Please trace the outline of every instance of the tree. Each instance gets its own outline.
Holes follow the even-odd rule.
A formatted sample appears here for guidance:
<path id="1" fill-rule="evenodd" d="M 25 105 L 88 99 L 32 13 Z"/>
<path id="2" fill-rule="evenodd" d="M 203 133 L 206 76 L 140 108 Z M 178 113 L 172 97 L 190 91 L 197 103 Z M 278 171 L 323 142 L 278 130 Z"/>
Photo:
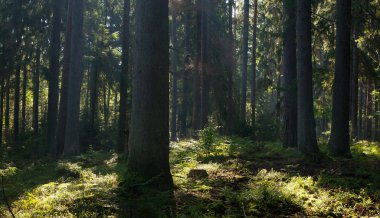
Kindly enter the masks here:
<path id="1" fill-rule="evenodd" d="M 337 20 L 336 23 L 337 27 L 336 40 L 336 55 L 335 74 L 333 88 L 333 103 L 332 122 L 331 135 L 329 145 L 329 150 L 332 155 L 337 156 L 350 156 L 349 117 L 349 113 L 350 107 L 349 103 L 350 95 L 350 53 L 351 37 L 351 0 L 337 0 L 336 7 Z"/>
<path id="2" fill-rule="evenodd" d="M 246 112 L 247 91 L 247 73 L 248 53 L 248 42 L 249 22 L 249 0 L 244 0 L 244 10 L 243 27 L 243 31 L 242 36 L 243 34 L 242 55 L 242 63 L 241 67 L 242 75 L 241 99 L 241 118 L 243 122 L 245 122 Z"/>
<path id="3" fill-rule="evenodd" d="M 67 120 L 68 96 L 69 78 L 70 70 L 71 50 L 71 46 L 72 18 L 72 0 L 68 0 L 67 10 L 67 14 L 66 29 L 65 36 L 63 66 L 61 86 L 60 100 L 59 105 L 59 111 L 57 129 L 55 150 L 56 148 L 57 155 L 62 155 L 65 142 L 66 120 Z"/>
<path id="4" fill-rule="evenodd" d="M 54 149 L 57 120 L 58 106 L 58 93 L 59 71 L 59 59 L 61 40 L 60 41 L 61 23 L 61 9 L 63 5 L 63 0 L 57 0 L 52 2 L 53 15 L 51 35 L 50 56 L 50 73 L 48 79 L 49 79 L 48 96 L 47 133 L 47 143 L 52 153 L 54 153 L 55 147 Z"/>
<path id="5" fill-rule="evenodd" d="M 171 126 L 171 140 L 176 142 L 177 138 L 177 111 L 178 85 L 177 87 L 178 79 L 177 73 L 178 57 L 178 53 L 177 32 L 177 17 L 176 12 L 172 12 L 172 35 L 171 33 L 172 39 L 173 50 L 172 53 L 172 106 L 170 128 Z"/>
<path id="6" fill-rule="evenodd" d="M 283 147 L 293 147 L 297 146 L 297 80 L 296 39 L 296 10 L 294 10 L 296 7 L 296 0 L 283 0 L 283 27 L 284 31 L 283 35 L 284 39 L 283 50 L 283 75 L 284 83 L 283 87 L 284 93 L 284 106 L 283 129 Z"/>
<path id="7" fill-rule="evenodd" d="M 315 128 L 315 122 L 313 108 L 313 98 L 312 67 L 312 59 L 311 36 L 311 0 L 297 0 L 297 20 L 296 29 L 297 51 L 297 113 L 297 139 L 298 149 L 303 153 L 315 156 L 319 155 L 319 150 L 317 144 Z"/>
<path id="8" fill-rule="evenodd" d="M 127 127 L 128 93 L 128 88 L 129 56 L 130 36 L 129 38 L 130 20 L 130 0 L 124 0 L 123 22 L 122 37 L 122 71 L 120 75 L 120 94 L 119 117 L 119 126 L 118 145 L 119 151 L 128 151 L 127 144 L 127 133 L 128 127 Z"/>
<path id="9" fill-rule="evenodd" d="M 128 169 L 130 173 L 136 174 L 146 181 L 154 179 L 153 184 L 159 189 L 171 189 L 173 185 L 169 164 L 169 74 L 169 55 L 168 0 L 140 0 L 136 2 L 136 35 L 135 68 L 133 82 L 133 92 L 132 109 L 131 128 L 129 144 L 129 148 Z"/>
<path id="10" fill-rule="evenodd" d="M 256 67 L 257 41 L 257 26 L 258 6 L 258 1 L 256 0 L 254 2 L 254 10 L 253 29 L 253 37 L 252 56 L 252 72 L 251 91 L 251 110 L 252 112 L 251 117 L 251 121 L 253 127 L 255 125 L 256 103 L 256 83 L 257 71 Z"/>
<path id="11" fill-rule="evenodd" d="M 41 58 L 41 50 L 39 46 L 37 44 L 36 53 L 36 69 L 34 70 L 33 79 L 33 130 L 34 136 L 37 136 L 39 133 L 39 102 L 40 82 L 40 78 Z"/>
<path id="12" fill-rule="evenodd" d="M 69 106 L 67 109 L 67 115 L 65 135 L 64 154 L 67 155 L 74 155 L 79 153 L 80 146 L 79 141 L 79 125 L 80 103 L 81 83 L 83 75 L 83 68 L 82 64 L 83 54 L 83 22 L 84 4 L 84 0 L 74 0 L 72 3 L 72 23 L 71 38 L 70 69 L 69 78 L 68 99 L 67 101 Z"/>
<path id="13" fill-rule="evenodd" d="M 195 64 L 195 70 L 193 76 L 193 108 L 192 121 L 193 131 L 195 132 L 202 129 L 201 108 L 201 75 L 202 69 L 201 71 L 202 65 L 201 66 L 202 58 L 202 54 L 201 56 L 202 50 L 202 14 L 203 16 L 202 2 L 204 1 L 198 0 L 196 2 L 196 56 L 194 66 Z"/>

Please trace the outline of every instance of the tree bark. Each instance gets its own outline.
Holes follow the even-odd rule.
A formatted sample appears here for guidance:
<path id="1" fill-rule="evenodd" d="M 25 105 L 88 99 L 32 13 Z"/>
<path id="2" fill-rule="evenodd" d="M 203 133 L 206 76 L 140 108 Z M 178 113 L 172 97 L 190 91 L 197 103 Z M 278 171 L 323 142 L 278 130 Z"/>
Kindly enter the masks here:
<path id="1" fill-rule="evenodd" d="M 151 185 L 158 189 L 164 190 L 171 189 L 173 185 L 169 164 L 169 67 L 169 55 L 168 0 L 140 0 L 136 2 L 136 46 L 135 57 L 136 62 L 133 83 L 133 95 L 131 128 L 128 164 L 128 168 L 129 172 L 140 177 L 145 181 L 153 179 Z"/>
<path id="2" fill-rule="evenodd" d="M 245 124 L 246 112 L 247 91 L 247 72 L 248 52 L 248 41 L 249 21 L 249 0 L 244 0 L 244 8 L 243 29 L 243 33 L 242 52 L 242 63 L 241 67 L 242 75 L 242 82 L 241 93 L 242 97 L 241 102 L 241 119 Z"/>
<path id="3" fill-rule="evenodd" d="M 22 93 L 22 105 L 21 114 L 22 112 L 21 130 L 22 134 L 25 134 L 26 128 L 26 109 L 27 105 L 26 104 L 27 86 L 28 79 L 27 64 L 24 64 L 23 72 L 23 76 Z"/>
<path id="4" fill-rule="evenodd" d="M 0 145 L 1 151 L 3 148 L 3 123 L 4 107 L 4 78 L 1 78 L 0 96 Z"/>
<path id="5" fill-rule="evenodd" d="M 210 4 L 209 0 L 202 0 L 202 16 L 201 21 L 202 19 L 201 46 L 201 65 L 200 84 L 201 86 L 200 90 L 201 94 L 201 110 L 200 108 L 201 113 L 200 118 L 201 116 L 201 128 L 204 128 L 207 124 L 208 120 L 209 104 L 209 65 L 208 67 L 209 61 L 208 51 L 209 41 L 209 16 Z"/>
<path id="6" fill-rule="evenodd" d="M 70 60 L 71 48 L 72 16 L 72 4 L 73 0 L 68 0 L 68 5 L 65 37 L 64 52 L 64 57 L 63 62 L 64 62 L 62 74 L 61 91 L 60 95 L 59 110 L 57 130 L 56 137 L 56 145 L 55 149 L 57 149 L 57 155 L 62 155 L 65 142 L 66 120 L 67 119 L 68 97 L 69 78 L 70 70 Z"/>
<path id="7" fill-rule="evenodd" d="M 195 132 L 199 130 L 201 130 L 202 126 L 201 121 L 201 75 L 202 69 L 201 65 L 202 59 L 201 57 L 202 45 L 202 2 L 201 0 L 197 0 L 196 5 L 197 10 L 196 21 L 197 30 L 196 35 L 196 51 L 197 49 L 196 56 L 197 54 L 195 61 L 195 70 L 193 76 L 193 115 L 192 119 L 193 131 Z"/>
<path id="8" fill-rule="evenodd" d="M 61 9 L 63 5 L 63 0 L 57 0 L 52 2 L 53 16 L 51 37 L 50 58 L 50 68 L 48 94 L 48 103 L 47 126 L 47 143 L 52 154 L 56 153 L 55 148 L 55 138 L 57 122 L 58 106 L 58 98 L 59 68 L 59 62 L 61 39 L 60 41 L 61 25 Z"/>
<path id="9" fill-rule="evenodd" d="M 297 54 L 297 97 L 297 112 L 298 110 L 297 119 L 297 140 L 298 148 L 302 153 L 311 155 L 315 157 L 319 156 L 319 149 L 317 144 L 315 128 L 315 122 L 313 110 L 313 98 L 312 67 L 312 59 L 311 36 L 311 0 L 297 0 L 297 22 L 296 26 Z"/>
<path id="10" fill-rule="evenodd" d="M 258 7 L 258 1 L 256 0 L 254 2 L 254 10 L 253 29 L 253 33 L 252 60 L 252 72 L 251 91 L 251 125 L 254 126 L 255 124 L 256 104 L 256 79 L 257 75 L 256 64 L 256 57 L 257 51 L 256 53 L 257 47 L 257 27 Z"/>
<path id="11" fill-rule="evenodd" d="M 296 0 L 283 0 L 283 9 L 284 13 L 283 18 L 284 31 L 283 35 L 284 39 L 283 62 L 283 73 L 284 83 L 283 87 L 284 93 L 284 106 L 283 129 L 283 147 L 297 147 L 297 76 L 296 43 Z"/>
<path id="12" fill-rule="evenodd" d="M 84 4 L 83 0 L 74 0 L 72 3 L 72 20 L 71 43 L 70 66 L 69 81 L 68 96 L 67 103 L 71 106 L 67 108 L 67 115 L 65 137 L 64 154 L 69 156 L 78 154 L 80 149 L 79 138 L 79 122 L 80 106 L 81 84 L 83 74 L 82 69 L 83 71 L 83 20 Z"/>
<path id="13" fill-rule="evenodd" d="M 36 55 L 36 68 L 34 72 L 33 79 L 33 130 L 34 136 L 37 136 L 39 133 L 39 96 L 40 76 L 40 54 L 41 52 L 40 47 L 37 46 Z"/>
<path id="14" fill-rule="evenodd" d="M 19 139 L 19 121 L 20 103 L 20 73 L 21 69 L 20 67 L 20 63 L 18 63 L 16 68 L 15 81 L 14 86 L 15 84 L 14 91 L 15 91 L 14 96 L 14 105 L 13 124 L 14 138 L 14 142 L 17 143 Z"/>
<path id="15" fill-rule="evenodd" d="M 172 35 L 171 33 L 173 49 L 172 52 L 172 100 L 171 123 L 170 128 L 171 126 L 171 140 L 176 142 L 177 138 L 177 108 L 178 88 L 177 84 L 178 82 L 177 69 L 178 61 L 178 54 L 177 33 L 177 19 L 175 14 L 173 14 L 172 17 Z"/>
<path id="16" fill-rule="evenodd" d="M 9 72 L 6 76 L 6 81 L 5 96 L 6 94 L 5 99 L 6 103 L 5 108 L 5 129 L 4 133 L 5 139 L 8 144 L 9 140 L 9 135 L 10 117 L 10 76 Z"/>
<path id="17" fill-rule="evenodd" d="M 119 152 L 128 151 L 128 124 L 127 120 L 128 102 L 128 86 L 129 64 L 129 58 L 130 36 L 129 37 L 130 29 L 130 0 L 124 0 L 123 24 L 122 35 L 122 71 L 120 75 L 120 94 L 119 117 L 119 123 L 118 144 L 118 148 Z"/>

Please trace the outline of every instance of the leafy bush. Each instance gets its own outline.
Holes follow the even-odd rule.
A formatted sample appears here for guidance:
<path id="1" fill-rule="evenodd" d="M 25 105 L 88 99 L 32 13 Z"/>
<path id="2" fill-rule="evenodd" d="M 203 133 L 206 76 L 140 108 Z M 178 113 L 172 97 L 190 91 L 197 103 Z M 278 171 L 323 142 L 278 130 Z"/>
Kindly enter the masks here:
<path id="1" fill-rule="evenodd" d="M 203 129 L 204 130 L 199 131 L 199 136 L 200 148 L 208 155 L 212 152 L 213 148 L 216 143 L 217 135 L 218 135 L 217 131 L 218 127 L 215 127 L 217 126 L 211 124 Z"/>

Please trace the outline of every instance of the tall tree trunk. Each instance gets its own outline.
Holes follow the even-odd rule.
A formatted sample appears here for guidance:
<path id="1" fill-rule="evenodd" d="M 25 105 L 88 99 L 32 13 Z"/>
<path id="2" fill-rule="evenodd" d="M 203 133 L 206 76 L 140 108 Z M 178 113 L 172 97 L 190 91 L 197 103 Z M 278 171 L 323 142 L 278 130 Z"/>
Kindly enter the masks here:
<path id="1" fill-rule="evenodd" d="M 128 86 L 129 64 L 129 59 L 130 35 L 129 37 L 130 31 L 130 0 L 124 0 L 123 22 L 122 35 L 122 71 L 120 75 L 120 94 L 119 117 L 119 121 L 118 144 L 118 150 L 121 152 L 128 151 L 128 124 L 127 120 L 128 102 Z"/>
<path id="2" fill-rule="evenodd" d="M 4 107 L 4 78 L 1 78 L 0 97 L 0 150 L 1 148 L 0 152 L 2 151 L 3 147 L 2 148 L 3 142 L 3 123 Z"/>
<path id="3" fill-rule="evenodd" d="M 201 43 L 201 71 L 200 75 L 201 95 L 201 110 L 200 108 L 201 113 L 200 118 L 201 116 L 201 128 L 204 128 L 207 124 L 208 120 L 209 100 L 209 77 L 208 73 L 209 69 L 208 63 L 209 64 L 208 50 L 209 40 L 208 41 L 209 35 L 209 16 L 210 4 L 209 0 L 203 0 L 202 3 L 202 19 L 201 17 L 202 22 Z"/>
<path id="4" fill-rule="evenodd" d="M 373 115 L 373 99 L 372 95 L 373 87 L 371 82 L 369 78 L 366 85 L 367 93 L 366 108 L 366 117 L 365 115 L 366 121 L 366 131 L 365 129 L 366 136 L 366 140 L 371 140 L 372 138 L 373 119 L 372 117 Z"/>
<path id="5" fill-rule="evenodd" d="M 297 119 L 297 139 L 298 149 L 303 153 L 313 155 L 315 157 L 319 155 L 319 149 L 317 145 L 315 126 L 315 122 L 313 110 L 313 98 L 312 67 L 312 59 L 311 36 L 311 0 L 297 0 L 297 22 L 296 26 L 297 54 L 297 78 L 298 76 L 297 85 L 297 112 L 298 110 Z"/>
<path id="6" fill-rule="evenodd" d="M 9 140 L 9 136 L 10 118 L 10 76 L 9 72 L 6 76 L 6 80 L 5 99 L 6 103 L 5 108 L 5 129 L 4 133 L 5 139 L 8 144 Z"/>
<path id="7" fill-rule="evenodd" d="M 48 94 L 48 103 L 47 126 L 47 143 L 49 147 L 51 153 L 55 154 L 55 138 L 57 122 L 58 106 L 58 98 L 59 66 L 59 57 L 61 41 L 60 39 L 61 25 L 61 9 L 63 5 L 63 0 L 57 0 L 52 3 L 53 13 L 52 29 L 51 36 L 50 59 L 50 68 Z"/>
<path id="8" fill-rule="evenodd" d="M 351 137 L 354 141 L 355 140 L 357 139 L 359 135 L 358 130 L 358 79 L 359 67 L 358 54 L 358 50 L 355 40 L 352 44 L 352 62 L 351 67 L 352 65 L 351 74 L 351 108 L 351 124 L 352 122 Z"/>
<path id="9" fill-rule="evenodd" d="M 201 129 L 202 128 L 201 119 L 201 81 L 202 63 L 201 65 L 202 60 L 201 56 L 202 46 L 202 11 L 202 0 L 197 0 L 196 3 L 197 12 L 196 19 L 196 30 L 197 28 L 196 37 L 196 51 L 197 49 L 196 56 L 197 54 L 195 61 L 195 70 L 193 76 L 193 115 L 192 119 L 193 131 L 195 132 Z"/>
<path id="10" fill-rule="evenodd" d="M 178 95 L 177 91 L 178 89 L 177 85 L 178 79 L 177 73 L 178 74 L 177 70 L 178 60 L 178 54 L 177 33 L 177 19 L 175 14 L 173 14 L 172 17 L 172 31 L 171 38 L 173 47 L 172 54 L 172 106 L 170 128 L 171 126 L 171 140 L 176 142 L 177 138 L 177 101 Z"/>
<path id="11" fill-rule="evenodd" d="M 258 1 L 256 0 L 254 2 L 254 10 L 253 29 L 253 35 L 252 58 L 252 72 L 251 91 L 251 112 L 252 110 L 251 119 L 251 123 L 253 127 L 255 124 L 256 104 L 256 78 L 257 74 L 256 67 L 256 60 L 257 36 L 257 27 L 258 7 Z"/>
<path id="12" fill-rule="evenodd" d="M 358 137 L 359 139 L 363 139 L 363 99 L 364 101 L 363 92 L 363 85 L 360 85 L 359 88 L 359 98 L 358 115 Z"/>
<path id="13" fill-rule="evenodd" d="M 128 172 L 138 175 L 145 181 L 152 180 L 152 185 L 156 188 L 165 190 L 173 188 L 173 181 L 170 173 L 169 160 L 169 73 L 169 55 L 168 0 L 140 0 L 136 2 L 136 40 L 137 38 L 135 57 L 136 62 L 133 83 L 133 95 L 131 129 L 128 164 Z"/>
<path id="14" fill-rule="evenodd" d="M 351 55 L 350 57 L 351 31 L 351 1 L 343 0 L 337 0 L 336 10 L 337 12 L 337 19 L 336 50 L 336 57 L 335 74 L 333 88 L 333 97 L 332 122 L 331 135 L 329 145 L 329 150 L 332 155 L 337 156 L 350 156 L 349 118 L 350 102 L 349 104 L 350 94 L 350 63 Z"/>
<path id="15" fill-rule="evenodd" d="M 244 12 L 243 25 L 243 29 L 242 56 L 242 64 L 241 66 L 242 78 L 241 97 L 242 95 L 241 104 L 241 119 L 245 124 L 246 112 L 247 91 L 247 72 L 248 52 L 248 42 L 249 22 L 249 0 L 244 0 Z"/>
<path id="16" fill-rule="evenodd" d="M 13 128 L 14 134 L 14 142 L 16 142 L 17 143 L 19 139 L 19 121 L 20 103 L 20 73 L 21 69 L 20 67 L 20 63 L 18 63 L 16 69 L 15 81 L 14 86 L 15 84 L 14 91 L 15 91 L 14 96 L 14 113 L 13 120 L 14 124 Z"/>
<path id="17" fill-rule="evenodd" d="M 189 77 L 191 74 L 191 64 L 190 62 L 192 58 L 191 57 L 190 33 L 191 27 L 191 14 L 192 4 L 189 0 L 186 5 L 185 18 L 185 25 L 184 29 L 185 33 L 184 39 L 185 49 L 185 54 L 183 70 L 182 83 L 183 83 L 182 88 L 182 101 L 180 117 L 180 136 L 183 137 L 187 136 L 187 120 L 189 104 L 189 100 L 190 96 L 189 97 L 190 90 Z"/>
<path id="18" fill-rule="evenodd" d="M 67 115 L 65 136 L 64 153 L 66 155 L 74 155 L 79 153 L 80 146 L 79 141 L 79 126 L 80 104 L 81 87 L 83 64 L 83 20 L 84 4 L 83 0 L 74 0 L 72 3 L 72 26 L 71 39 L 70 70 L 69 77 L 68 100 L 68 105 L 71 105 L 67 109 Z"/>
<path id="19" fill-rule="evenodd" d="M 25 62 L 23 70 L 23 76 L 22 93 L 22 113 L 21 130 L 22 134 L 25 134 L 26 128 L 26 104 L 27 86 L 28 78 L 27 73 L 28 75 L 27 69 L 27 65 Z"/>
<path id="20" fill-rule="evenodd" d="M 35 136 L 37 136 L 39 132 L 39 96 L 40 76 L 40 47 L 37 46 L 36 55 L 36 62 L 35 69 L 33 77 L 33 132 Z"/>
<path id="21" fill-rule="evenodd" d="M 98 133 L 98 126 L 95 122 L 98 118 L 98 107 L 99 89 L 98 91 L 99 84 L 98 86 L 99 80 L 99 66 L 98 61 L 96 58 L 93 64 L 92 72 L 90 74 L 90 144 L 94 146 L 96 144 L 97 144 L 96 140 Z"/>
<path id="22" fill-rule="evenodd" d="M 62 155 L 65 142 L 66 121 L 67 117 L 68 99 L 69 78 L 70 72 L 71 51 L 71 47 L 72 17 L 72 4 L 73 0 L 68 0 L 67 20 L 65 36 L 64 53 L 64 57 L 63 62 L 64 62 L 62 74 L 61 91 L 60 95 L 59 110 L 57 130 L 56 137 L 56 143 L 57 155 Z"/>
<path id="23" fill-rule="evenodd" d="M 228 100 L 227 101 L 228 103 L 227 108 L 228 106 L 227 112 L 226 125 L 225 130 L 227 134 L 231 134 L 234 128 L 234 119 L 236 114 L 235 113 L 235 105 L 233 95 L 233 76 L 235 72 L 235 48 L 233 26 L 233 12 L 234 0 L 229 0 L 228 5 L 228 37 L 229 55 L 228 59 L 229 63 L 228 62 L 227 77 L 227 96 Z"/>
<path id="24" fill-rule="evenodd" d="M 283 0 L 283 9 L 284 13 L 283 18 L 284 31 L 283 35 L 284 39 L 283 61 L 284 95 L 284 101 L 283 136 L 283 147 L 297 147 L 297 73 L 296 46 L 296 0 Z"/>

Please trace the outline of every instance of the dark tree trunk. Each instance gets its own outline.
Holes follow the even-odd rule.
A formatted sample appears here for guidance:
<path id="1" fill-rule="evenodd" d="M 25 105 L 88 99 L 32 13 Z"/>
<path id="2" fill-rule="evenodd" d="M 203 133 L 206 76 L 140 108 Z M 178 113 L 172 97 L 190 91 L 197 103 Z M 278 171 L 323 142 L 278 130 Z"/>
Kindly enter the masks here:
<path id="1" fill-rule="evenodd" d="M 243 31 L 242 56 L 242 63 L 241 67 L 242 75 L 242 82 L 241 93 L 242 97 L 241 102 L 241 119 L 245 124 L 246 115 L 246 111 L 247 91 L 247 72 L 248 52 L 248 42 L 249 22 L 249 0 L 244 0 L 244 10 L 243 27 Z"/>
<path id="2" fill-rule="evenodd" d="M 69 77 L 70 71 L 70 60 L 71 48 L 72 16 L 72 4 L 73 0 L 68 0 L 67 20 L 65 36 L 64 53 L 64 57 L 63 62 L 64 62 L 62 74 L 61 90 L 60 97 L 59 110 L 57 130 L 56 137 L 56 143 L 57 155 L 62 155 L 65 142 L 66 121 L 67 117 L 68 97 Z"/>
<path id="3" fill-rule="evenodd" d="M 37 136 L 39 132 L 39 100 L 40 72 L 40 47 L 38 47 L 36 51 L 36 68 L 34 72 L 33 79 L 33 132 L 35 136 Z"/>
<path id="4" fill-rule="evenodd" d="M 1 78 L 0 96 L 0 150 L 1 148 L 0 152 L 2 151 L 3 147 L 2 148 L 3 142 L 3 123 L 4 107 L 4 78 Z"/>
<path id="5" fill-rule="evenodd" d="M 227 108 L 228 106 L 227 112 L 226 125 L 225 130 L 227 134 L 231 134 L 233 132 L 235 113 L 236 113 L 235 109 L 235 105 L 233 95 L 233 76 L 235 72 L 235 54 L 233 24 L 233 12 L 234 0 L 229 0 L 228 5 L 228 45 L 229 51 L 227 75 L 227 99 L 228 97 L 227 104 L 228 102 Z"/>
<path id="6" fill-rule="evenodd" d="M 9 139 L 9 135 L 10 117 L 10 75 L 9 72 L 6 76 L 6 80 L 5 99 L 6 103 L 5 108 L 5 129 L 4 133 L 5 139 L 7 142 L 8 144 Z"/>
<path id="7" fill-rule="evenodd" d="M 15 84 L 14 91 L 15 91 L 14 96 L 14 109 L 13 120 L 14 124 L 13 128 L 14 134 L 14 142 L 16 142 L 17 143 L 19 139 L 19 121 L 20 103 L 20 73 L 21 69 L 20 67 L 20 63 L 18 63 L 17 66 L 14 86 Z"/>
<path id="8" fill-rule="evenodd" d="M 297 73 L 296 46 L 296 0 L 283 0 L 283 9 L 284 13 L 283 18 L 284 39 L 283 62 L 283 73 L 284 83 L 283 87 L 284 93 L 284 107 L 283 130 L 283 147 L 297 147 Z"/>
<path id="9" fill-rule="evenodd" d="M 22 93 L 22 113 L 21 130 L 22 134 L 25 134 L 26 128 L 26 104 L 27 86 L 28 78 L 27 74 L 28 74 L 27 70 L 27 66 L 28 65 L 24 64 L 23 72 L 23 76 Z"/>
<path id="10" fill-rule="evenodd" d="M 363 85 L 360 85 L 359 94 L 359 98 L 358 115 L 358 137 L 359 139 L 363 139 L 363 99 L 364 101 L 363 92 Z"/>
<path id="11" fill-rule="evenodd" d="M 48 94 L 48 102 L 47 125 L 47 143 L 49 147 L 51 153 L 55 154 L 55 138 L 57 122 L 58 106 L 58 97 L 59 67 L 59 57 L 61 41 L 60 38 L 61 26 L 61 9 L 63 5 L 63 0 L 57 0 L 52 3 L 53 14 L 52 29 L 51 36 L 50 59 L 50 68 Z"/>
<path id="12" fill-rule="evenodd" d="M 358 139 L 359 134 L 358 129 L 358 77 L 359 67 L 358 54 L 358 50 L 357 46 L 355 42 L 353 42 L 352 45 L 352 62 L 351 67 L 352 65 L 351 74 L 351 108 L 351 121 L 352 125 L 351 134 L 351 139 L 355 140 Z"/>
<path id="13" fill-rule="evenodd" d="M 190 41 L 191 19 L 191 10 L 193 5 L 189 1 L 186 6 L 185 19 L 185 34 L 184 38 L 185 50 L 185 56 L 183 70 L 183 76 L 182 97 L 182 101 L 180 117 L 180 135 L 182 138 L 186 136 L 187 136 L 187 120 L 189 104 L 190 94 L 190 89 L 189 78 L 192 72 L 191 71 L 191 48 Z"/>
<path id="14" fill-rule="evenodd" d="M 128 86 L 129 64 L 129 58 L 130 36 L 129 37 L 130 29 L 130 0 L 124 0 L 123 22 L 122 37 L 122 71 L 120 75 L 120 94 L 119 117 L 119 122 L 118 145 L 118 150 L 121 152 L 128 151 L 128 137 L 127 132 L 129 128 L 127 123 L 128 99 Z"/>
<path id="15" fill-rule="evenodd" d="M 94 146 L 97 143 L 96 140 L 98 133 L 98 126 L 95 121 L 98 119 L 98 107 L 99 89 L 98 91 L 99 84 L 98 86 L 99 80 L 99 71 L 98 60 L 95 59 L 94 63 L 93 64 L 92 72 L 90 74 L 90 137 L 90 144 Z"/>
<path id="16" fill-rule="evenodd" d="M 365 104 L 366 106 L 366 113 L 365 117 L 366 121 L 365 132 L 366 136 L 365 139 L 367 140 L 371 140 L 372 138 L 373 119 L 372 117 L 373 115 L 373 100 L 372 95 L 373 87 L 371 82 L 369 78 L 366 85 L 366 91 L 367 99 Z"/>
<path id="17" fill-rule="evenodd" d="M 80 146 L 79 143 L 79 125 L 80 105 L 81 83 L 83 75 L 82 69 L 83 47 L 83 20 L 84 4 L 83 0 L 74 0 L 72 3 L 72 27 L 71 38 L 70 71 L 69 75 L 68 102 L 66 126 L 65 136 L 64 153 L 66 155 L 74 155 L 79 153 Z"/>
<path id="18" fill-rule="evenodd" d="M 296 36 L 297 44 L 297 78 L 298 76 L 297 85 L 297 112 L 298 110 L 297 119 L 297 140 L 298 148 L 302 153 L 309 154 L 313 156 L 319 156 L 319 149 L 317 144 L 315 128 L 315 122 L 313 110 L 313 105 L 312 62 L 311 33 L 311 0 L 297 0 L 297 22 L 296 26 L 297 32 Z"/>
<path id="19" fill-rule="evenodd" d="M 350 65 L 351 23 L 351 1 L 343 0 L 337 0 L 336 10 L 337 12 L 337 19 L 336 50 L 336 56 L 335 75 L 333 87 L 333 98 L 332 121 L 331 135 L 329 145 L 329 150 L 332 155 L 337 156 L 350 156 L 349 118 L 349 114 L 350 106 L 349 102 L 350 96 Z"/>
<path id="20" fill-rule="evenodd" d="M 251 91 L 251 113 L 252 111 L 251 118 L 251 125 L 254 126 L 255 124 L 256 104 L 256 78 L 257 74 L 256 67 L 256 58 L 257 38 L 257 26 L 258 6 L 258 1 L 256 0 L 254 2 L 254 10 L 253 29 L 253 36 L 252 59 L 252 72 Z"/>
<path id="21" fill-rule="evenodd" d="M 193 131 L 195 132 L 201 129 L 202 128 L 201 119 L 201 81 L 202 63 L 201 65 L 202 59 L 201 57 L 202 45 L 202 2 L 201 0 L 197 0 L 196 5 L 197 9 L 196 22 L 197 27 L 196 40 L 196 46 L 197 54 L 195 62 L 195 70 L 193 76 L 193 115 L 192 119 Z"/>
<path id="22" fill-rule="evenodd" d="M 209 40 L 208 41 L 209 35 L 209 16 L 210 4 L 209 0 L 203 0 L 202 3 L 202 19 L 201 17 L 202 22 L 201 43 L 201 66 L 200 81 L 201 89 L 200 87 L 201 97 L 201 110 L 200 108 L 201 113 L 200 118 L 201 116 L 201 128 L 204 128 L 207 124 L 208 120 L 209 100 L 209 77 L 208 73 L 209 69 L 208 63 L 209 64 L 208 50 Z"/>
<path id="23" fill-rule="evenodd" d="M 151 185 L 158 189 L 166 190 L 173 188 L 173 182 L 170 171 L 169 162 L 169 73 L 169 55 L 168 0 L 138 0 L 136 3 L 136 44 L 135 58 L 136 62 L 133 80 L 133 95 L 131 129 L 128 164 L 128 172 L 138 175 L 145 181 L 154 179 Z"/>
<path id="24" fill-rule="evenodd" d="M 173 49 L 172 52 L 172 101 L 171 120 L 170 124 L 171 130 L 171 140 L 176 142 L 177 138 L 177 102 L 178 94 L 177 90 L 178 90 L 177 84 L 178 80 L 178 74 L 177 70 L 178 60 L 178 53 L 177 34 L 177 20 L 176 15 L 172 15 L 172 40 Z"/>

